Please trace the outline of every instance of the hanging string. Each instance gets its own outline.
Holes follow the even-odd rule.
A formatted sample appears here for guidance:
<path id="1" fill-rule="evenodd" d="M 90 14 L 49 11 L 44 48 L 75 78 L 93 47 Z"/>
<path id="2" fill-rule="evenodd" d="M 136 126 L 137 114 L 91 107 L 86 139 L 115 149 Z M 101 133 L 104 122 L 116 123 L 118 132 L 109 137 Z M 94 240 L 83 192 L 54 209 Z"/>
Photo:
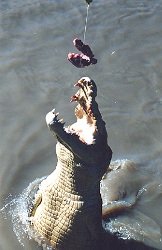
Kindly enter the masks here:
<path id="1" fill-rule="evenodd" d="M 84 34 L 83 41 L 85 44 L 85 40 L 87 27 L 88 18 L 89 10 L 90 5 L 88 3 L 87 8 L 87 12 L 85 24 Z"/>

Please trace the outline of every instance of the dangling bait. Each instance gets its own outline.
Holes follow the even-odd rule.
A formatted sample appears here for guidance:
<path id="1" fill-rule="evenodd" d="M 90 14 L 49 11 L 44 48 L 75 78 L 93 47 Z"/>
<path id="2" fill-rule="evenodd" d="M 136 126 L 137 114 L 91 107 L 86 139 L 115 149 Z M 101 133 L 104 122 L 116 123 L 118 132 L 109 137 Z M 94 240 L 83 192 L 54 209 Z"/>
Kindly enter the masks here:
<path id="1" fill-rule="evenodd" d="M 73 41 L 74 46 L 80 51 L 82 52 L 82 54 L 70 53 L 69 52 L 68 57 L 67 59 L 75 66 L 79 68 L 84 68 L 82 67 L 88 66 L 92 64 L 96 64 L 98 59 L 94 58 L 94 55 L 89 45 L 85 44 L 85 39 L 87 26 L 88 16 L 89 7 L 92 0 L 85 0 L 88 5 L 87 8 L 87 13 L 85 25 L 83 43 L 80 39 L 76 38 Z"/>
<path id="2" fill-rule="evenodd" d="M 76 38 L 73 41 L 74 46 L 79 50 L 82 54 L 69 53 L 68 56 L 68 60 L 75 66 L 79 68 L 84 68 L 82 67 L 88 66 L 92 64 L 96 64 L 98 59 L 94 58 L 94 55 L 89 45 L 84 44 L 80 39 Z"/>

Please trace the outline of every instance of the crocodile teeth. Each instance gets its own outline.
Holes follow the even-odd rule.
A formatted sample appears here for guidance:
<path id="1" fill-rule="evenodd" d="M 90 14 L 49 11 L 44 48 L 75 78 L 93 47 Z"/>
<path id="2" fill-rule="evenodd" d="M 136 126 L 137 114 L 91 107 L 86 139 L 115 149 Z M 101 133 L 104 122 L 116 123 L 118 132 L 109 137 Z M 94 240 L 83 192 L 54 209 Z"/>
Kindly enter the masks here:
<path id="1" fill-rule="evenodd" d="M 77 87 L 82 87 L 82 84 L 79 82 L 78 82 L 74 84 L 74 87 L 79 86 Z"/>
<path id="2" fill-rule="evenodd" d="M 63 118 L 59 120 L 57 121 L 61 123 L 63 122 Z"/>
<path id="3" fill-rule="evenodd" d="M 69 102 L 77 102 L 78 98 L 76 95 L 74 95 L 71 97 L 71 101 Z"/>

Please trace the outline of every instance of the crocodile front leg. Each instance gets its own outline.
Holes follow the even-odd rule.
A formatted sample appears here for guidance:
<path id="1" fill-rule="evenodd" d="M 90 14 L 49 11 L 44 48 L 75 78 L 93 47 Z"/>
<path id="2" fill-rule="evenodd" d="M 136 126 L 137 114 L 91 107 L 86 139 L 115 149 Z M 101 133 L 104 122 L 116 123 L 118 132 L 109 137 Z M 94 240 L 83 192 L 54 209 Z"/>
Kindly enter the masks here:
<path id="1" fill-rule="evenodd" d="M 35 216 L 34 215 L 36 210 L 40 204 L 42 200 L 42 194 L 41 190 L 37 190 L 39 191 L 35 194 L 35 198 L 31 205 L 30 209 L 28 215 L 29 213 L 29 217 Z"/>
<path id="2" fill-rule="evenodd" d="M 108 145 L 92 144 L 88 145 L 82 142 L 76 134 L 72 133 L 67 133 L 64 128 L 64 123 L 62 123 L 62 119 L 58 120 L 58 113 L 55 114 L 55 109 L 54 109 L 46 115 L 46 122 L 50 130 L 57 139 L 59 141 L 63 144 L 72 152 L 78 157 L 83 160 L 85 158 L 85 154 L 89 156 L 86 158 L 86 162 L 90 164 L 94 164 L 94 162 L 100 164 L 103 162 L 103 154 L 106 165 L 109 165 L 112 153 L 111 149 Z M 98 153 L 93 153 L 96 152 Z"/>

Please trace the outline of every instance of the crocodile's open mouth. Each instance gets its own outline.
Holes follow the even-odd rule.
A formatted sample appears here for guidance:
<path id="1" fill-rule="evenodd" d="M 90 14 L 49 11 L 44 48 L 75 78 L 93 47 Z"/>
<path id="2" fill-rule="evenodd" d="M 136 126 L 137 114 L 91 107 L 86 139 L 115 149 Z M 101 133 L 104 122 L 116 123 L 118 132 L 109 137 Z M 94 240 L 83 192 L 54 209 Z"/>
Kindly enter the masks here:
<path id="1" fill-rule="evenodd" d="M 69 127 L 72 133 L 76 133 L 79 137 L 79 139 L 85 143 L 89 144 L 93 144 L 95 140 L 96 128 L 96 120 L 94 115 L 92 106 L 94 101 L 97 94 L 97 89 L 96 85 L 93 80 L 92 80 L 88 77 L 83 77 L 73 86 L 78 86 L 79 88 L 75 95 L 72 96 L 71 101 L 72 102 L 77 102 L 78 104 L 75 109 L 75 113 L 77 120 L 77 122 L 73 124 Z"/>
<path id="2" fill-rule="evenodd" d="M 93 80 L 92 80 L 88 77 L 84 77 L 80 79 L 74 86 L 78 86 L 79 88 L 79 89 L 75 95 L 71 97 L 71 102 L 75 102 L 74 101 L 78 102 L 78 104 L 75 110 L 75 114 L 77 118 L 81 119 L 84 117 L 82 116 L 87 116 L 87 118 L 92 116 L 92 103 L 97 94 L 97 88 Z"/>

